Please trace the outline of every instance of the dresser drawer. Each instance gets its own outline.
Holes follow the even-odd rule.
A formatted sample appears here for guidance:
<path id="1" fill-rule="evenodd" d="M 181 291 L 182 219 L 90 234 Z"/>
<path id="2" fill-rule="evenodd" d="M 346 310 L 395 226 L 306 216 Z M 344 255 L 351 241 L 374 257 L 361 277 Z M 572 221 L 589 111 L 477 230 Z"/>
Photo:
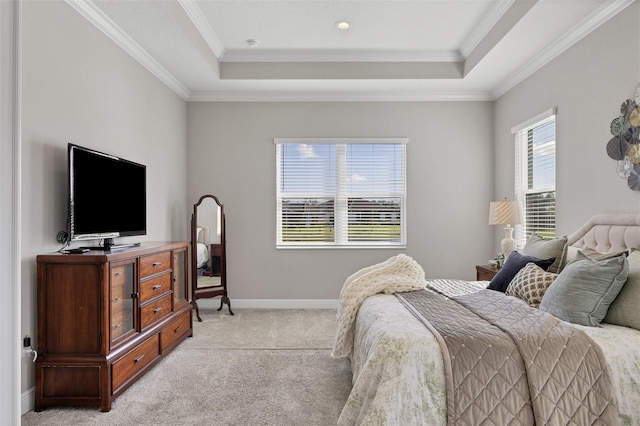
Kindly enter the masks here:
<path id="1" fill-rule="evenodd" d="M 120 336 L 124 333 L 125 327 L 125 322 L 124 310 L 122 305 L 122 301 L 117 303 L 112 303 L 111 310 L 111 339 L 113 340 Z"/>
<path id="2" fill-rule="evenodd" d="M 191 327 L 191 310 L 188 310 L 162 330 L 161 335 L 161 347 L 163 353 L 178 339 L 188 333 Z"/>
<path id="3" fill-rule="evenodd" d="M 143 303 L 154 298 L 170 291 L 171 289 L 171 273 L 166 273 L 162 275 L 145 281 L 140 282 L 140 303 Z"/>
<path id="4" fill-rule="evenodd" d="M 112 364 L 112 392 L 115 391 L 138 372 L 142 370 L 145 366 L 149 364 L 159 356 L 159 334 L 155 335 L 134 349 L 126 355 Z"/>
<path id="5" fill-rule="evenodd" d="M 161 298 L 151 302 L 144 306 L 140 308 L 141 316 L 141 326 L 143 329 L 158 320 L 162 318 L 171 313 L 172 307 L 171 303 L 172 301 L 171 293 Z"/>
<path id="6" fill-rule="evenodd" d="M 111 340 L 114 340 L 134 329 L 133 318 L 133 314 L 130 301 L 126 303 L 122 302 L 112 303 L 111 308 Z"/>
<path id="7" fill-rule="evenodd" d="M 140 279 L 166 271 L 170 269 L 171 263 L 171 256 L 169 251 L 143 257 L 140 258 Z"/>
<path id="8" fill-rule="evenodd" d="M 118 287 L 120 288 L 124 288 L 124 285 L 127 280 L 127 275 L 128 265 L 123 265 L 119 266 L 115 266 L 110 269 L 111 275 L 111 284 L 112 288 Z"/>
<path id="9" fill-rule="evenodd" d="M 115 285 L 112 285 L 111 290 L 111 299 L 112 303 L 115 303 L 122 302 L 122 300 L 126 298 L 129 299 L 131 298 L 131 292 L 127 293 L 125 287 L 124 283 L 119 283 Z"/>

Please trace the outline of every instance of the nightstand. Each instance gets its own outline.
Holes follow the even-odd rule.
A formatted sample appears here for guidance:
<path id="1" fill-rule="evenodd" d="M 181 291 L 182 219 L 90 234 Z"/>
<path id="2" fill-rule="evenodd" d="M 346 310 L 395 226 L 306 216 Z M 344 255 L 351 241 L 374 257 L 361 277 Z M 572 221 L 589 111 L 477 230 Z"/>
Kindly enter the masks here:
<path id="1" fill-rule="evenodd" d="M 501 269 L 488 265 L 476 265 L 476 279 L 479 281 L 490 281 L 497 273 Z"/>

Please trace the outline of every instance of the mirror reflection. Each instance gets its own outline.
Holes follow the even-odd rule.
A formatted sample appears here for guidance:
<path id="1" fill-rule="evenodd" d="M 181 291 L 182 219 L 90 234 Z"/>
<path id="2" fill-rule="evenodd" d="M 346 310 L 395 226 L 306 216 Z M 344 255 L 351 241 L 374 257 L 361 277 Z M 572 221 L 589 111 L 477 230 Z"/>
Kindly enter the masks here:
<path id="1" fill-rule="evenodd" d="M 225 303 L 227 304 L 231 315 L 233 315 L 227 293 L 226 272 L 226 245 L 224 208 L 216 196 L 210 195 L 203 195 L 194 206 L 194 211 L 192 215 L 192 294 L 192 304 L 196 312 L 197 320 L 201 321 L 197 300 L 201 298 L 221 297 L 220 311 Z"/>
<path id="2" fill-rule="evenodd" d="M 198 223 L 196 224 L 197 260 L 196 282 L 197 288 L 210 287 L 221 285 L 220 268 L 221 236 L 220 207 L 211 199 L 205 199 L 202 204 L 198 207 Z"/>

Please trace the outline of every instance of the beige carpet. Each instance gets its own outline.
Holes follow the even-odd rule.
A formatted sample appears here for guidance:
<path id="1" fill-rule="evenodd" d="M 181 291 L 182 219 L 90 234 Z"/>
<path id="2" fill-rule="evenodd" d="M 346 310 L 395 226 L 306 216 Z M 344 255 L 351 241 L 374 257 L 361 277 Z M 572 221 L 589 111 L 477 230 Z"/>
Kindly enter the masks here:
<path id="1" fill-rule="evenodd" d="M 332 425 L 336 423 L 351 386 L 351 373 L 348 361 L 331 359 L 330 355 L 335 329 L 335 310 L 235 310 L 235 317 L 224 312 L 201 310 L 203 323 L 194 322 L 194 337 L 188 339 L 139 381 L 114 401 L 111 412 L 103 413 L 97 409 L 75 408 L 50 408 L 39 413 L 31 412 L 22 416 L 22 425 L 48 424 L 53 425 L 85 424 L 108 425 L 128 425 L 132 424 L 165 425 L 195 424 L 202 425 Z"/>
<path id="2" fill-rule="evenodd" d="M 219 286 L 221 285 L 221 278 L 218 276 L 198 276 L 198 283 L 197 287 L 200 288 Z"/>

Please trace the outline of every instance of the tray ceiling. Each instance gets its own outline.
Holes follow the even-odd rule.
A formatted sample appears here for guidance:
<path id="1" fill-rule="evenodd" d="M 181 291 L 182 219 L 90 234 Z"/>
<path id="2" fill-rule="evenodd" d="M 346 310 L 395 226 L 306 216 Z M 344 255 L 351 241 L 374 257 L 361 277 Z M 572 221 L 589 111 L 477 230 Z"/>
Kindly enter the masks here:
<path id="1" fill-rule="evenodd" d="M 192 101 L 316 101 L 493 100 L 502 94 L 631 4 L 633 0 L 289 0 L 282 1 L 266 0 L 66 0 L 72 6 L 183 98 Z M 336 22 L 349 22 L 349 30 L 337 29 Z"/>

